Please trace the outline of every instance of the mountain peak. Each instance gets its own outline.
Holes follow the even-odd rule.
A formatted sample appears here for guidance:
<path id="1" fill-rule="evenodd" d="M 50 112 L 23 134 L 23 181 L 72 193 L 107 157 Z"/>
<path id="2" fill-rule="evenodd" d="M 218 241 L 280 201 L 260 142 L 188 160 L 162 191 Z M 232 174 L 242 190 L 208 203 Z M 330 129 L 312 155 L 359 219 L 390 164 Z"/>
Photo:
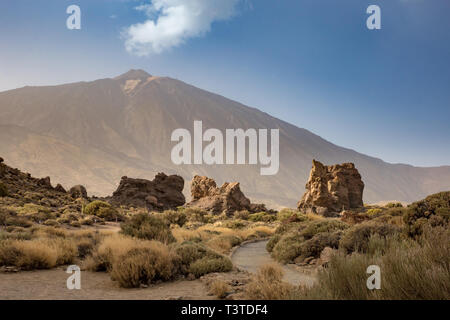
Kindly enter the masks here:
<path id="1" fill-rule="evenodd" d="M 129 71 L 116 77 L 115 80 L 138 80 L 138 79 L 142 80 L 151 77 L 151 75 L 145 71 L 141 69 L 130 69 Z"/>

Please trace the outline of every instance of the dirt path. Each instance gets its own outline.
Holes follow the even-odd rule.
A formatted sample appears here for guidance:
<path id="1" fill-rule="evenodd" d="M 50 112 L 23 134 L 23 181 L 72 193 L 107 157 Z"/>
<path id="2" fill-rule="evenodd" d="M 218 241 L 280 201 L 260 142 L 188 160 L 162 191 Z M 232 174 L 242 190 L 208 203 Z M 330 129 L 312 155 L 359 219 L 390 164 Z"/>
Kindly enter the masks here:
<path id="1" fill-rule="evenodd" d="M 234 265 L 241 269 L 255 274 L 261 266 L 271 263 L 277 263 L 269 254 L 266 249 L 267 240 L 261 241 L 244 244 L 234 252 L 231 258 Z M 302 270 L 301 268 L 288 265 L 281 265 L 284 272 L 284 281 L 296 285 L 303 284 L 301 285 L 312 286 L 316 279 L 313 274 L 308 274 L 306 270 Z"/>
<path id="2" fill-rule="evenodd" d="M 40 299 L 54 300 L 67 299 L 74 300 L 79 299 L 88 300 L 105 299 L 154 300 L 177 299 L 207 300 L 215 298 L 207 294 L 207 290 L 201 280 L 187 281 L 186 280 L 163 283 L 140 289 L 128 289 L 120 288 L 115 282 L 111 281 L 110 277 L 107 273 L 82 271 L 81 274 L 81 290 L 69 290 L 66 286 L 66 280 L 70 275 L 65 272 L 65 269 L 59 268 L 58 269 L 11 273 L 0 273 L 0 300 L 13 299 L 24 299 L 31 300 Z"/>

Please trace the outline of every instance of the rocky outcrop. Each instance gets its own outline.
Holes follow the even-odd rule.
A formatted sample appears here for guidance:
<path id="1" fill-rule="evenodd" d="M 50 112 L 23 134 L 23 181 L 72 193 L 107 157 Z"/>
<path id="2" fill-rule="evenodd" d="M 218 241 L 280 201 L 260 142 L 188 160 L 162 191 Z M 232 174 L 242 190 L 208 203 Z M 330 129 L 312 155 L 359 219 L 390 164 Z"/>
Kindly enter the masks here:
<path id="1" fill-rule="evenodd" d="M 66 193 L 66 191 L 64 187 L 60 184 L 56 184 L 58 185 L 54 188 L 55 190 L 55 191 L 63 193 Z"/>
<path id="2" fill-rule="evenodd" d="M 363 205 L 363 194 L 364 184 L 358 171 L 353 163 L 348 163 L 326 166 L 318 161 L 313 160 L 313 164 L 309 179 L 306 185 L 307 190 L 298 204 L 298 209 L 304 211 L 310 211 L 325 216 L 335 216 L 343 210 L 362 207 Z"/>
<path id="3" fill-rule="evenodd" d="M 163 173 L 158 173 L 152 181 L 143 179 L 135 179 L 126 177 L 122 177 L 118 188 L 113 194 L 111 201 L 119 205 L 125 205 L 137 207 L 146 207 L 150 210 L 155 210 L 159 211 L 176 208 L 185 204 L 185 198 L 182 192 L 184 187 L 184 179 L 177 175 L 168 176 Z"/>
<path id="4" fill-rule="evenodd" d="M 73 187 L 69 190 L 70 195 L 74 198 L 87 198 L 87 192 L 85 187 L 81 185 L 77 185 Z"/>
<path id="5" fill-rule="evenodd" d="M 253 204 L 243 193 L 240 189 L 240 184 L 237 182 L 229 183 L 225 183 L 219 188 L 213 179 L 203 176 L 195 176 L 191 183 L 191 191 L 192 201 L 186 206 L 191 207 L 196 207 L 214 214 L 220 214 L 224 212 L 228 215 L 232 214 L 236 211 L 246 210 L 253 212 L 267 211 L 265 205 L 261 204 Z"/>
<path id="6" fill-rule="evenodd" d="M 46 176 L 48 177 L 42 178 L 41 177 L 38 181 L 38 185 L 45 188 L 52 189 L 53 187 L 52 188 L 50 177 Z"/>

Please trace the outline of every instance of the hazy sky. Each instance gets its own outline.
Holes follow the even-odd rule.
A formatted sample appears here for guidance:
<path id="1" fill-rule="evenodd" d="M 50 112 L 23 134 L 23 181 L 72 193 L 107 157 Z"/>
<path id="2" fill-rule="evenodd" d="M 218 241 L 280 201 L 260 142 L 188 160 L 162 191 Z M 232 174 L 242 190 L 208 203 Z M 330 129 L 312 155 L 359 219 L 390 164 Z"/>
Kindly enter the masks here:
<path id="1" fill-rule="evenodd" d="M 296 125 L 308 129 L 334 143 L 394 163 L 407 163 L 421 166 L 450 165 L 450 0 L 153 0 L 70 0 L 2 0 L 0 4 L 0 91 L 28 85 L 55 84 L 117 76 L 131 68 L 141 68 L 155 75 L 170 76 L 257 108 Z M 370 31 L 366 28 L 366 8 L 372 4 L 380 5 L 382 12 L 382 30 Z M 68 30 L 66 26 L 66 8 L 73 3 L 81 7 L 81 30 Z"/>

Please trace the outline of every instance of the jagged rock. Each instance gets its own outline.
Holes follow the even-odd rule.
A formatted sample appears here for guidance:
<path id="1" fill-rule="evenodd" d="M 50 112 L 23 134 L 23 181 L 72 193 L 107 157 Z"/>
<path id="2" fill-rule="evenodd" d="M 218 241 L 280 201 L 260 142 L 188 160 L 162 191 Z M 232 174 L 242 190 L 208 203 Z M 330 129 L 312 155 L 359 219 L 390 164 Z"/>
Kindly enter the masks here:
<path id="1" fill-rule="evenodd" d="M 195 176 L 191 183 L 191 191 L 192 201 L 186 206 L 199 208 L 214 214 L 220 214 L 224 212 L 228 215 L 232 214 L 236 211 L 245 210 L 252 212 L 267 211 L 265 205 L 261 204 L 252 204 L 248 198 L 244 195 L 240 189 L 240 184 L 237 182 L 229 183 L 225 183 L 219 188 L 217 187 L 215 182 L 213 179 L 203 176 Z"/>
<path id="2" fill-rule="evenodd" d="M 49 178 L 48 176 L 44 178 L 40 178 L 37 183 L 38 183 L 39 186 L 44 187 L 50 189 L 52 189 L 53 188 L 51 184 L 50 177 Z"/>
<path id="3" fill-rule="evenodd" d="M 1 156 L 0 159 L 0 164 L 4 162 L 4 160 Z"/>
<path id="4" fill-rule="evenodd" d="M 141 179 L 135 179 L 126 177 L 122 177 L 119 186 L 112 196 L 112 201 L 120 205 L 126 205 L 140 207 L 146 207 L 151 210 L 163 210 L 172 209 L 185 204 L 185 198 L 182 192 L 184 187 L 184 179 L 177 175 L 168 176 L 163 173 L 158 173 L 152 181 Z"/>
<path id="5" fill-rule="evenodd" d="M 57 191 L 62 193 L 66 193 L 66 191 L 62 185 L 61 184 L 57 184 L 56 188 L 55 186 L 55 191 Z"/>
<path id="6" fill-rule="evenodd" d="M 87 198 L 87 192 L 85 187 L 81 185 L 77 185 L 73 187 L 69 190 L 70 195 L 74 198 Z"/>
<path id="7" fill-rule="evenodd" d="M 358 171 L 353 163 L 348 163 L 326 166 L 318 161 L 313 160 L 313 164 L 309 179 L 306 185 L 307 190 L 298 204 L 298 210 L 309 211 L 325 216 L 335 216 L 343 210 L 362 207 L 364 203 L 362 199 L 363 195 L 364 184 Z"/>
<path id="8" fill-rule="evenodd" d="M 215 195 L 217 191 L 217 187 L 216 182 L 212 179 L 205 176 L 195 176 L 192 181 L 191 184 L 191 192 L 192 200 L 195 201 L 200 199 L 201 198 L 213 195 Z"/>

